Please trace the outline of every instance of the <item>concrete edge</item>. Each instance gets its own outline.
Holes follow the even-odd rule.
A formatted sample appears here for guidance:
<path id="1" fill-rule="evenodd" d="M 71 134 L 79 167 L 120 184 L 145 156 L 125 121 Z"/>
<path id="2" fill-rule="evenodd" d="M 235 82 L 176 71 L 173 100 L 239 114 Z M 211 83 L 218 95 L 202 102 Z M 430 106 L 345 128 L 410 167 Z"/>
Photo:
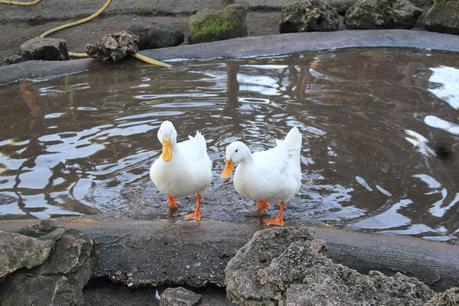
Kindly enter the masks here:
<path id="1" fill-rule="evenodd" d="M 262 36 L 254 36 L 199 44 L 149 50 L 145 50 L 140 53 L 162 61 L 173 60 L 180 60 L 222 58 L 246 58 L 258 56 L 277 56 L 309 51 L 333 50 L 349 48 L 371 48 L 378 47 L 411 48 L 441 51 L 459 52 L 459 35 L 455 35 L 412 30 L 345 30 L 333 32 L 316 32 L 281 34 Z M 82 59 L 69 61 L 31 61 L 0 67 L 0 86 L 25 79 L 51 78 L 99 68 L 104 65 L 97 65 L 93 59 Z"/>
<path id="2" fill-rule="evenodd" d="M 115 283 L 127 285 L 129 280 L 115 277 L 118 271 L 138 271 L 134 276 L 134 287 L 176 284 L 199 288 L 209 285 L 224 286 L 224 269 L 229 261 L 235 254 L 253 235 L 256 231 L 267 228 L 263 225 L 248 223 L 240 223 L 205 220 L 199 223 L 167 220 L 147 220 L 117 219 L 81 216 L 83 217 L 66 217 L 53 219 L 53 223 L 58 227 L 78 230 L 96 241 L 96 248 L 100 255 L 97 267 L 93 277 L 106 278 Z M 442 242 L 430 241 L 408 236 L 396 236 L 352 231 L 319 224 L 306 224 L 315 234 L 317 238 L 325 240 L 327 244 L 327 256 L 335 261 L 365 274 L 372 270 L 377 270 L 390 275 L 399 272 L 416 277 L 438 292 L 457 285 L 459 281 L 459 245 L 453 245 Z M 0 221 L 0 231 L 17 231 L 21 228 L 35 224 L 40 221 L 30 220 L 8 220 Z"/>

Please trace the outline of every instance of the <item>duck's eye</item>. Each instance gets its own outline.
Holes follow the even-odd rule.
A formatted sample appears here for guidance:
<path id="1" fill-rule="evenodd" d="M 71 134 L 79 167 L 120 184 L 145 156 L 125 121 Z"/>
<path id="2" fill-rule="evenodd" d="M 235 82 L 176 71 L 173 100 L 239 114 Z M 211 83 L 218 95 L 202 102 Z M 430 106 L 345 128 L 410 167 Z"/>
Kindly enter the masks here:
<path id="1" fill-rule="evenodd" d="M 236 149 L 235 152 L 238 152 L 238 149 Z"/>

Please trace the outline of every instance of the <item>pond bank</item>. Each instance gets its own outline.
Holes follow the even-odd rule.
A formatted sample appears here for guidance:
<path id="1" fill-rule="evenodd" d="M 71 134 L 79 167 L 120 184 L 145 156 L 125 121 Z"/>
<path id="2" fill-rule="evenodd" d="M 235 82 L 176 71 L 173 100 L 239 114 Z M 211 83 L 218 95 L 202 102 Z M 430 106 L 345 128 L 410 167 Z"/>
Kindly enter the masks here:
<path id="1" fill-rule="evenodd" d="M 67 275 L 72 289 L 77 292 L 83 288 L 85 304 L 104 303 L 108 305 L 115 302 L 126 301 L 142 303 L 159 303 L 153 299 L 157 291 L 161 292 L 168 287 L 184 286 L 202 295 L 201 305 L 231 305 L 225 296 L 225 267 L 238 250 L 251 239 L 254 233 L 266 227 L 260 225 L 235 223 L 206 220 L 201 223 L 163 220 L 152 221 L 123 219 L 107 219 L 95 217 L 63 217 L 48 221 L 26 220 L 0 220 L 0 231 L 20 233 L 44 242 L 55 241 L 47 261 L 43 265 L 47 274 L 52 276 L 49 271 L 51 263 L 57 270 L 72 264 L 72 274 Z M 326 257 L 366 275 L 371 270 L 379 271 L 392 276 L 397 272 L 419 279 L 436 291 L 442 291 L 456 285 L 459 281 L 459 246 L 402 236 L 393 236 L 346 231 L 326 226 L 315 225 L 310 228 L 316 238 L 326 242 Z M 42 277 L 43 269 L 39 266 L 29 270 L 21 269 L 6 276 L 0 286 L 0 296 L 19 279 L 25 278 Z M 66 254 L 65 258 L 78 257 L 78 261 L 72 263 L 55 254 Z M 6 241 L 9 235 L 0 235 L 0 247 Z M 82 282 L 73 280 L 70 275 L 82 275 Z M 32 292 L 37 284 L 31 285 L 22 285 Z M 85 247 L 74 246 L 94 245 L 92 250 Z M 21 235 L 15 241 L 26 238 L 31 239 Z M 0 249 L 0 257 L 6 251 Z"/>
<path id="2" fill-rule="evenodd" d="M 140 53 L 162 61 L 176 59 L 240 58 L 247 57 L 284 55 L 308 51 L 331 50 L 347 48 L 364 48 L 387 47 L 414 48 L 439 51 L 459 52 L 459 35 L 453 35 L 422 31 L 402 30 L 348 30 L 333 32 L 316 32 L 280 34 L 265 36 L 254 36 L 200 44 L 141 51 Z M 91 59 L 82 59 L 69 61 L 29 61 L 0 67 L 0 85 L 14 82 L 24 79 L 49 78 L 67 74 L 76 73 L 89 70 L 103 69 L 108 63 L 104 64 Z M 140 64 L 133 60 L 132 64 Z"/>
<path id="3" fill-rule="evenodd" d="M 224 287 L 224 269 L 227 263 L 234 255 L 253 235 L 257 231 L 266 227 L 259 225 L 205 220 L 200 223 L 179 221 L 159 220 L 154 221 L 123 219 L 107 219 L 95 217 L 64 217 L 51 220 L 52 224 L 58 228 L 77 230 L 93 240 L 100 257 L 92 278 L 107 279 L 116 284 L 132 287 L 178 285 L 183 285 L 193 288 L 203 288 L 209 286 Z M 404 236 L 394 236 L 347 231 L 327 226 L 312 226 L 316 238 L 326 240 L 327 256 L 364 274 L 373 269 L 389 274 L 400 272 L 410 276 L 415 276 L 435 290 L 444 290 L 459 283 L 459 246 Z M 15 232 L 38 223 L 36 220 L 2 220 L 0 224 L 0 231 Z M 127 273 L 133 273 L 130 277 Z"/>

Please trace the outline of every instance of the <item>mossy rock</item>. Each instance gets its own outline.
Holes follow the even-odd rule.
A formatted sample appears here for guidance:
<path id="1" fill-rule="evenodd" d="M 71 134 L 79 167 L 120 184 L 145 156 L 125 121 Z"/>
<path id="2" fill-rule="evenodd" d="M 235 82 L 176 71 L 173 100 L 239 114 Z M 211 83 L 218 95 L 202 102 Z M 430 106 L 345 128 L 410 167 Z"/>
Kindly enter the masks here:
<path id="1" fill-rule="evenodd" d="M 459 34 L 459 0 L 437 0 L 432 7 L 426 14 L 424 21 L 424 26 L 426 30 L 437 32 L 441 32 L 453 34 Z"/>
<path id="2" fill-rule="evenodd" d="M 246 16 L 247 12 L 244 6 L 236 4 L 228 5 L 223 11 L 219 10 L 205 9 L 190 17 L 189 26 L 190 30 L 189 43 L 198 43 L 214 41 L 247 36 Z"/>
<path id="3" fill-rule="evenodd" d="M 338 29 L 339 25 L 339 17 L 337 11 L 323 0 L 301 0 L 296 3 L 282 7 L 282 12 L 280 26 L 280 33 L 297 32 L 320 31 L 334 31 Z"/>
<path id="4" fill-rule="evenodd" d="M 243 246 L 229 262 L 225 269 L 225 280 L 227 296 L 234 304 L 248 306 L 291 305 L 423 305 L 434 296 L 434 292 L 425 284 L 414 278 L 408 277 L 400 273 L 391 276 L 387 276 L 377 271 L 371 271 L 367 274 L 362 274 L 327 257 L 324 251 L 326 247 L 326 241 L 315 239 L 312 230 L 305 227 L 292 227 L 290 228 L 274 228 L 262 230 L 255 233 L 252 239 Z"/>
<path id="5" fill-rule="evenodd" d="M 345 21 L 346 26 L 351 29 L 378 29 L 401 28 L 407 29 L 416 26 L 417 18 L 422 14 L 422 10 L 413 5 L 407 0 L 357 0 L 355 4 L 346 12 Z"/>

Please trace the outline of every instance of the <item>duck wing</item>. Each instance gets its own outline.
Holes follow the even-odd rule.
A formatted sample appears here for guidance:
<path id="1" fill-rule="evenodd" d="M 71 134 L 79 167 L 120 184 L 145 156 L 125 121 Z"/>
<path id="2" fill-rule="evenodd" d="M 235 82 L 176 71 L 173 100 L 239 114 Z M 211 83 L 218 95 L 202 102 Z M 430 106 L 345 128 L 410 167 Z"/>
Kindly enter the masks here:
<path id="1" fill-rule="evenodd" d="M 276 147 L 265 151 L 257 152 L 253 153 L 252 156 L 255 166 L 258 172 L 263 174 L 263 175 L 272 177 L 282 175 L 286 172 L 289 164 L 289 158 L 288 153 L 283 146 L 276 146 Z"/>

